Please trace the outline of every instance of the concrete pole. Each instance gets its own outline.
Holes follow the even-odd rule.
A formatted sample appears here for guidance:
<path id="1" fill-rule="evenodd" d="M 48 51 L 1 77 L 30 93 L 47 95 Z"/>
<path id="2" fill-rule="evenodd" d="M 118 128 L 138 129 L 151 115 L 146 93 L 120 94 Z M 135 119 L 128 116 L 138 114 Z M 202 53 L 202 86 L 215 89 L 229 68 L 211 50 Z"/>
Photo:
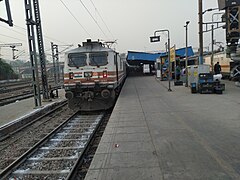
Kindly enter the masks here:
<path id="1" fill-rule="evenodd" d="M 199 13 L 199 64 L 203 64 L 203 25 L 202 27 L 203 23 L 203 15 L 202 10 L 203 12 L 202 7 L 202 0 L 198 0 L 199 4 L 199 10 L 198 15 Z"/>
<path id="2" fill-rule="evenodd" d="M 169 73 L 168 78 L 169 83 L 169 87 L 168 91 L 172 91 L 171 86 L 171 67 L 170 52 L 170 33 L 167 29 L 168 35 L 168 58 L 169 64 L 168 68 L 169 72 L 167 73 Z"/>
<path id="3" fill-rule="evenodd" d="M 188 63 L 188 25 L 190 22 L 191 21 L 187 21 L 185 26 L 184 26 L 186 29 L 186 48 L 185 52 L 186 56 L 185 61 L 185 70 L 186 80 L 185 87 L 188 87 L 188 73 L 187 69 Z"/>
<path id="4" fill-rule="evenodd" d="M 211 29 L 212 27 L 211 32 L 212 30 L 212 34 L 211 37 L 212 35 L 211 40 L 211 51 L 212 49 L 211 56 L 211 69 L 213 74 L 214 72 L 213 62 L 214 56 L 214 26 L 212 23 Z"/>

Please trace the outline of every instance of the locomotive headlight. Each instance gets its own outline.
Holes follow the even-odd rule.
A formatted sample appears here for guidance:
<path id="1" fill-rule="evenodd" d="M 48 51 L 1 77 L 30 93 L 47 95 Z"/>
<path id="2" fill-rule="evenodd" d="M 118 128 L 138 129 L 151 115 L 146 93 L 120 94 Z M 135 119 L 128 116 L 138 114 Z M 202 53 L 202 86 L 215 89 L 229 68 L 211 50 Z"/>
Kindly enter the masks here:
<path id="1" fill-rule="evenodd" d="M 107 78 L 108 74 L 107 76 L 107 71 L 103 71 L 103 78 Z"/>
<path id="2" fill-rule="evenodd" d="M 84 72 L 84 77 L 92 77 L 92 72 Z"/>

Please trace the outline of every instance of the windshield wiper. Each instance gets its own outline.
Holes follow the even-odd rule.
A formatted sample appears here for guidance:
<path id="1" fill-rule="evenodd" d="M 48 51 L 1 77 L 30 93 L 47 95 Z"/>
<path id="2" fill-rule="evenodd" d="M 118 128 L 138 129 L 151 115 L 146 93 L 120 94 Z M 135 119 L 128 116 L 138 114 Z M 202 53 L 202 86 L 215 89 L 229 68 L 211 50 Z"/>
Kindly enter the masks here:
<path id="1" fill-rule="evenodd" d="M 78 65 L 70 58 L 69 60 L 74 66 L 78 68 L 80 66 L 76 66 Z"/>
<path id="2" fill-rule="evenodd" d="M 92 56 L 91 61 L 93 61 L 97 67 L 101 66 L 95 61 L 93 57 Z"/>

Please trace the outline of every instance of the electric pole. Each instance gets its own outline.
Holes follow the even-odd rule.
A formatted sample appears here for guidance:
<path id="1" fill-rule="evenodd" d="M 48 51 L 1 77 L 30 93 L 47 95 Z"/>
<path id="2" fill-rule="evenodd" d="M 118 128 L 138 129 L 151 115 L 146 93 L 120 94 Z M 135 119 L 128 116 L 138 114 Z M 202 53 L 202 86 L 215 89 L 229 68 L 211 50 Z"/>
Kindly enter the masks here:
<path id="1" fill-rule="evenodd" d="M 36 31 L 37 40 L 38 48 L 38 53 L 40 60 L 41 73 L 42 83 L 42 87 L 43 99 L 45 100 L 49 100 L 50 98 L 48 89 L 48 85 L 46 69 L 46 62 L 44 50 L 44 46 L 42 32 L 41 22 L 40 13 L 40 9 L 38 0 L 25 0 L 25 5 L 26 17 L 28 36 L 29 46 L 30 56 L 32 67 L 32 69 L 37 69 L 37 56 L 36 47 L 35 36 L 35 32 Z M 34 27 L 36 28 L 35 31 L 34 31 Z M 33 14 L 34 12 L 34 16 L 33 18 Z M 35 77 L 35 72 L 34 75 Z"/>
<path id="2" fill-rule="evenodd" d="M 198 11 L 199 17 L 199 64 L 203 64 L 203 25 L 202 27 L 203 23 L 203 11 L 202 4 L 202 0 L 198 0 L 199 4 L 199 13 Z"/>
<path id="3" fill-rule="evenodd" d="M 3 47 L 8 47 L 12 48 L 12 59 L 15 60 L 15 51 L 19 51 L 16 49 L 15 48 L 15 47 L 20 46 L 22 46 L 22 43 L 11 43 L 7 44 L 0 44 L 0 48 Z"/>

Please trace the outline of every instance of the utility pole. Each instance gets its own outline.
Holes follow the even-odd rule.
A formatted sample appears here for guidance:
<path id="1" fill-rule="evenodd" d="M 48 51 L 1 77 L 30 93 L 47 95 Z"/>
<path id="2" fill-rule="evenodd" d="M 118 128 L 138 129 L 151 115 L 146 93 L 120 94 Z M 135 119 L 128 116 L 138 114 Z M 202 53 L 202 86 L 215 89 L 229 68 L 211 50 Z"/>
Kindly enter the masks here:
<path id="1" fill-rule="evenodd" d="M 187 21 L 185 26 L 184 26 L 186 29 L 186 42 L 185 55 L 186 53 L 185 60 L 185 70 L 186 80 L 185 87 L 188 87 L 188 68 L 187 70 L 188 62 L 188 25 L 190 22 L 191 21 Z"/>
<path id="2" fill-rule="evenodd" d="M 36 48 L 35 37 L 34 26 L 32 25 L 34 22 L 32 14 L 31 3 L 31 1 L 27 2 L 29 1 L 25 0 L 25 10 L 27 26 L 28 42 L 29 48 L 30 58 L 32 73 L 32 81 L 34 94 L 34 98 L 35 108 L 41 107 L 41 98 L 39 80 L 38 66 Z"/>
<path id="3" fill-rule="evenodd" d="M 14 52 L 19 50 L 15 49 L 15 47 L 20 46 L 22 46 L 22 43 L 10 43 L 8 44 L 0 44 L 0 48 L 3 47 L 8 47 L 12 48 L 12 59 L 15 60 L 15 53 Z"/>
<path id="4" fill-rule="evenodd" d="M 53 44 L 53 42 L 51 42 L 52 57 L 53 61 L 54 74 L 54 78 L 55 86 L 58 82 L 57 78 L 57 74 L 56 59 L 58 58 L 56 58 L 58 54 L 56 54 L 57 45 Z"/>
<path id="5" fill-rule="evenodd" d="M 199 6 L 199 13 L 198 11 L 199 17 L 199 64 L 203 64 L 203 15 L 202 0 L 198 0 Z"/>
<path id="6" fill-rule="evenodd" d="M 212 50 L 211 55 L 211 70 L 213 74 L 214 72 L 213 62 L 214 56 L 214 24 L 212 24 L 211 27 L 211 52 Z"/>
<path id="7" fill-rule="evenodd" d="M 58 85 L 60 80 L 60 76 L 59 72 L 60 72 L 59 68 L 59 64 L 58 49 L 58 45 L 54 44 L 52 43 L 54 42 L 51 42 L 52 56 L 53 61 L 54 73 L 54 79 L 55 85 Z M 56 95 L 58 98 L 58 90 L 56 90 Z"/>
<path id="8" fill-rule="evenodd" d="M 12 58 L 14 62 L 15 58 L 15 51 L 19 51 L 18 50 L 14 48 L 17 46 L 10 46 L 12 49 Z"/>
<path id="9" fill-rule="evenodd" d="M 38 55 L 39 53 L 41 71 L 42 85 L 43 99 L 46 100 L 50 100 L 50 96 L 49 95 L 47 78 L 46 67 L 46 62 L 44 50 L 44 45 L 43 40 L 41 23 L 40 12 L 39 4 L 38 0 L 25 0 L 25 5 L 26 17 L 28 33 L 29 47 L 32 65 L 32 69 L 36 69 L 37 65 L 37 61 L 36 63 L 37 57 L 35 40 L 35 36 L 34 25 L 36 29 L 37 42 L 38 46 Z M 34 17 L 36 18 L 33 18 L 33 11 L 34 13 Z"/>

